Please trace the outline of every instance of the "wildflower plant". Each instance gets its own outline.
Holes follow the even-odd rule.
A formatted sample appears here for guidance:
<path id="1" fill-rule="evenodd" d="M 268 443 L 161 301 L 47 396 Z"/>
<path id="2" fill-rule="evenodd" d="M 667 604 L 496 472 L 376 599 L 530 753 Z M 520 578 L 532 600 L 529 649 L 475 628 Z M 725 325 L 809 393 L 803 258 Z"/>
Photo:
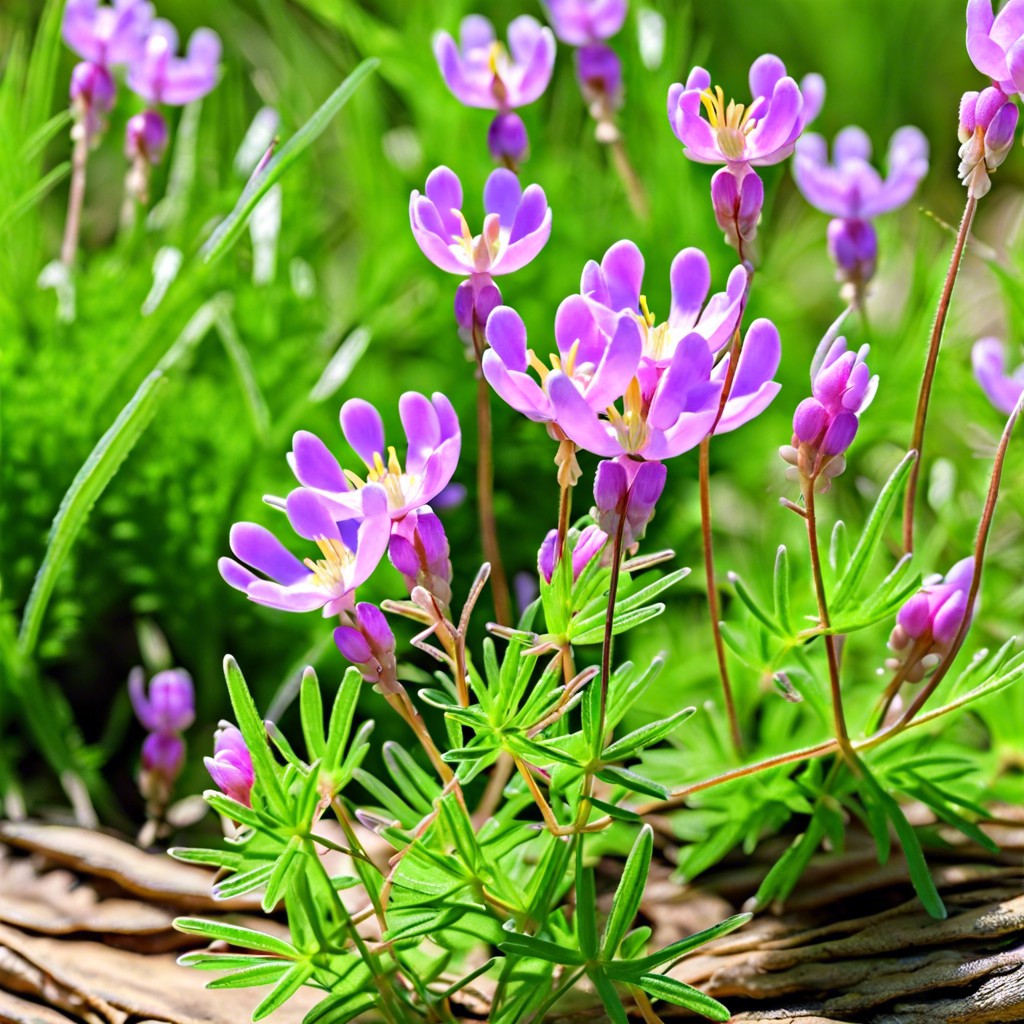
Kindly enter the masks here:
<path id="1" fill-rule="evenodd" d="M 253 1019 L 270 1016 L 305 986 L 321 1000 L 305 1021 L 456 1021 L 481 992 L 493 1024 L 544 1020 L 549 1011 L 600 1008 L 610 1021 L 659 1020 L 667 1004 L 725 1022 L 729 1008 L 673 976 L 678 960 L 746 923 L 746 912 L 674 941 L 657 942 L 641 906 L 659 835 L 678 849 L 677 877 L 687 880 L 793 824 L 791 844 L 760 881 L 752 913 L 788 898 L 819 848 L 841 849 L 847 829 L 861 823 L 884 862 L 901 847 L 921 903 L 937 919 L 946 912 L 904 802 L 924 804 L 937 820 L 991 849 L 951 724 L 1024 675 L 1013 641 L 964 665 L 957 658 L 989 614 L 979 598 L 1002 476 L 1024 388 L 994 338 L 976 344 L 974 372 L 1006 424 L 997 445 L 972 547 L 944 534 L 915 547 L 915 525 L 926 516 L 916 488 L 945 318 L 976 208 L 1009 152 L 1017 124 L 1020 5 L 967 4 L 968 54 L 991 83 L 965 95 L 958 121 L 966 208 L 927 347 L 906 331 L 903 356 L 925 366 L 912 433 L 879 413 L 895 406 L 891 353 L 867 331 L 868 280 L 884 275 L 871 220 L 909 200 L 928 168 L 924 135 L 901 128 L 890 147 L 886 179 L 872 167 L 865 134 L 847 128 L 831 146 L 806 131 L 825 101 L 821 78 L 794 79 L 773 54 L 753 62 L 749 104 L 730 102 L 701 67 L 670 91 L 663 141 L 676 157 L 714 166 L 709 206 L 678 217 L 677 179 L 641 178 L 622 160 L 623 80 L 625 2 L 546 2 L 550 30 L 526 14 L 509 24 L 506 47 L 487 18 L 472 16 L 433 44 L 444 85 L 465 105 L 494 111 L 482 221 L 463 213 L 464 154 L 453 150 L 410 197 L 405 235 L 372 204 L 358 212 L 401 258 L 366 283 L 366 316 L 315 381 L 294 383 L 281 351 L 301 348 L 301 371 L 325 332 L 302 319 L 321 284 L 300 250 L 291 255 L 288 302 L 277 308 L 282 282 L 249 301 L 250 328 L 268 318 L 266 364 L 252 365 L 234 321 L 242 298 L 212 293 L 189 320 L 182 311 L 207 286 L 256 208 L 374 67 L 364 64 L 280 150 L 272 142 L 234 208 L 210 231 L 212 205 L 192 224 L 199 252 L 147 307 L 124 379 L 180 314 L 185 325 L 71 485 L 17 635 L 0 605 L 0 659 L 45 754 L 67 780 L 79 753 L 49 721 L 37 647 L 58 570 L 87 515 L 206 334 L 221 338 L 253 433 L 235 447 L 236 477 L 195 467 L 217 528 L 181 527 L 183 607 L 205 586 L 211 648 L 221 615 L 258 625 L 222 663 L 232 710 L 208 740 L 206 801 L 224 824 L 224 842 L 173 849 L 175 858 L 216 868 L 215 898 L 255 895 L 274 927 L 188 917 L 176 925 L 199 940 L 180 963 L 215 975 L 213 986 L 264 990 Z M 194 103 L 216 85 L 222 62 L 219 39 L 201 29 L 180 54 L 176 33 L 144 3 L 68 3 L 64 37 L 87 64 L 72 74 L 76 141 L 97 142 L 123 79 L 146 106 L 127 119 L 127 154 L 141 181 L 174 144 L 162 107 Z M 565 259 L 572 206 L 534 147 L 538 174 L 519 177 L 528 142 L 517 110 L 542 101 L 555 64 L 555 36 L 574 49 L 579 85 L 640 221 L 652 186 L 665 250 L 641 226 L 635 238 L 577 223 L 585 257 Z M 780 314 L 761 280 L 780 226 L 762 168 L 790 160 L 801 191 L 839 224 L 827 236 L 848 303 L 826 332 Z M 155 818 L 189 771 L 183 736 L 196 714 L 192 677 L 180 671 L 131 676 L 130 700 L 146 732 L 139 783 Z M 767 560 L 740 515 L 726 520 L 748 551 L 745 574 L 724 571 L 712 520 L 758 488 L 723 435 L 773 463 L 768 495 L 748 503 L 781 541 Z M 375 331 L 390 340 L 395 379 L 426 366 L 398 344 L 404 331 L 429 343 L 449 378 L 400 388 L 349 372 Z M 290 714 L 260 651 L 304 628 L 315 641 Z M 514 612 L 502 559 L 527 543 L 537 569 Z M 462 531 L 449 497 L 475 469 L 476 533 Z M 542 451 L 546 468 L 504 490 L 521 438 Z M 375 195 L 424 178 L 417 162 L 373 169 Z M 290 479 L 261 508 L 241 482 L 276 470 Z M 368 14 L 349 22 L 354 41 L 395 42 Z M 810 371 L 799 391 L 783 390 L 782 356 Z M 214 416 L 230 416 L 218 378 L 207 399 Z M 345 444 L 321 428 L 317 408 L 338 417 Z M 872 495 L 865 516 L 845 512 L 857 492 Z M 601 858 L 616 858 L 619 878 L 605 886 Z M 413 262 L 432 277 L 406 287 Z M 219 563 L 200 541 L 217 533 Z M 176 495 L 151 487 L 174 515 Z M 387 88 L 412 89 L 399 68 Z M 414 71 L 434 66 L 424 43 Z M 304 345 L 286 346 L 294 320 Z M 435 328 L 448 318 L 451 345 Z"/>

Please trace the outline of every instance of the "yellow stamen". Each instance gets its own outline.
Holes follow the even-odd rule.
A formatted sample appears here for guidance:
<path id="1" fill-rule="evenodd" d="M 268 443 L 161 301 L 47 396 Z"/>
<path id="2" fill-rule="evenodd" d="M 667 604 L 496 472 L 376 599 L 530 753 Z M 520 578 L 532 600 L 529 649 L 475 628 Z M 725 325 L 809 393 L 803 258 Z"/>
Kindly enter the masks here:
<path id="1" fill-rule="evenodd" d="M 319 585 L 328 590 L 332 590 L 337 586 L 344 583 L 344 570 L 354 558 L 354 554 L 347 549 L 339 539 L 318 538 L 316 543 L 325 558 L 315 561 L 309 558 L 304 559 L 304 563 L 311 571 Z"/>
<path id="2" fill-rule="evenodd" d="M 608 417 L 626 449 L 632 452 L 640 451 L 646 443 L 649 432 L 643 408 L 643 399 L 639 381 L 635 376 L 627 388 L 623 400 L 623 412 L 619 412 L 613 405 L 607 408 Z"/>
<path id="3" fill-rule="evenodd" d="M 745 137 L 754 127 L 757 121 L 752 116 L 754 105 L 747 106 L 731 100 L 726 104 L 724 92 L 720 85 L 702 91 L 700 99 L 707 113 L 709 123 L 716 134 L 719 147 L 724 155 L 732 159 L 741 159 L 745 149 Z"/>
<path id="4" fill-rule="evenodd" d="M 365 481 L 352 471 L 347 469 L 343 471 L 346 478 L 356 489 L 362 489 L 365 485 Z"/>
<path id="5" fill-rule="evenodd" d="M 655 324 L 656 318 L 649 310 L 645 295 L 640 295 L 639 302 L 643 318 L 649 328 Z"/>

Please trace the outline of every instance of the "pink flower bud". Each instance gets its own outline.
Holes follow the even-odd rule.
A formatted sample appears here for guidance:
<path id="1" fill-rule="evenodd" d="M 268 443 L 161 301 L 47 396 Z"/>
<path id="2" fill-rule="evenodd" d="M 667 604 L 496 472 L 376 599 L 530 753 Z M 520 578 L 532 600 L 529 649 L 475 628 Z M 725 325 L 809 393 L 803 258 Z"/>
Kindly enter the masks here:
<path id="1" fill-rule="evenodd" d="M 204 758 L 204 763 L 214 782 L 227 796 L 246 806 L 251 806 L 251 794 L 255 779 L 252 759 L 239 729 L 227 722 L 222 722 L 215 733 L 214 744 L 214 756 Z"/>
<path id="2" fill-rule="evenodd" d="M 169 133 L 166 121 L 158 111 L 146 110 L 130 118 L 126 124 L 125 156 L 132 161 L 144 161 L 153 165 L 160 163 L 166 150 L 169 138 Z"/>
<path id="3" fill-rule="evenodd" d="M 525 125 L 520 116 L 514 112 L 508 111 L 497 115 L 491 122 L 488 132 L 488 149 L 496 163 L 516 169 L 529 155 L 529 141 Z"/>
<path id="4" fill-rule="evenodd" d="M 754 241 L 763 206 L 764 194 L 763 184 L 760 178 L 749 166 L 741 165 L 737 167 L 729 165 L 716 172 L 711 181 L 711 196 L 717 224 L 724 233 L 727 241 L 742 257 L 745 249 Z"/>

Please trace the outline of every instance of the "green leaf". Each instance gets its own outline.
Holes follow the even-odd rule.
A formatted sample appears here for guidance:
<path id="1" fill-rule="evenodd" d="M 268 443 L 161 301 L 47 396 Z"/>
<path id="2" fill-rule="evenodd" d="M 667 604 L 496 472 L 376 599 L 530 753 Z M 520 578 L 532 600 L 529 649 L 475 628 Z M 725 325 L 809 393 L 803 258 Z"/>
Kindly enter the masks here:
<path id="1" fill-rule="evenodd" d="M 629 1019 L 614 985 L 601 968 L 594 968 L 587 971 L 588 976 L 593 984 L 612 1024 L 629 1024 Z"/>
<path id="2" fill-rule="evenodd" d="M 632 923 L 639 908 L 650 867 L 653 849 L 653 829 L 648 823 L 642 827 L 627 859 L 613 899 L 611 911 L 607 919 L 601 942 L 601 956 L 606 960 L 613 959 L 621 941 Z"/>
<path id="3" fill-rule="evenodd" d="M 562 965 L 579 965 L 584 963 L 584 957 L 577 951 L 562 945 L 530 935 L 512 934 L 499 944 L 499 948 L 508 955 L 535 958 Z"/>
<path id="4" fill-rule="evenodd" d="M 0 211 L 0 231 L 5 230 L 38 203 L 57 185 L 69 174 L 71 167 L 70 162 L 65 161 L 52 169 L 30 188 L 4 209 Z"/>
<path id="5" fill-rule="evenodd" d="M 242 855 L 230 851 L 193 848 L 172 847 L 167 850 L 168 855 L 175 859 L 185 863 L 193 863 L 225 868 L 233 870 L 239 867 L 243 861 Z"/>
<path id="6" fill-rule="evenodd" d="M 730 571 L 728 578 L 740 600 L 747 608 L 765 627 L 773 635 L 783 635 L 783 631 L 778 623 L 765 611 L 738 574 Z"/>
<path id="7" fill-rule="evenodd" d="M 337 691 L 331 713 L 322 764 L 324 770 L 330 774 L 336 773 L 341 763 L 342 752 L 348 742 L 354 713 L 362 682 L 361 673 L 354 667 L 348 667 Z"/>
<path id="8" fill-rule="evenodd" d="M 896 467 L 881 491 L 855 547 L 848 564 L 829 601 L 829 609 L 834 615 L 845 608 L 855 597 L 866 575 L 875 554 L 881 542 L 884 530 L 890 518 L 916 458 L 914 453 L 908 452 Z"/>
<path id="9" fill-rule="evenodd" d="M 303 1018 L 302 1024 L 345 1024 L 377 1006 L 377 998 L 366 993 L 358 992 L 341 996 L 330 996 L 319 1003 Z"/>
<path id="10" fill-rule="evenodd" d="M 613 628 L 613 635 L 618 635 L 636 627 L 661 615 L 665 611 L 665 606 L 662 602 L 642 608 L 622 613 L 616 610 Z M 571 635 L 571 640 L 574 645 L 585 645 L 603 642 L 604 628 L 603 624 Z"/>
<path id="11" fill-rule="evenodd" d="M 598 948 L 596 906 L 596 888 L 593 868 L 584 867 L 582 837 L 577 841 L 576 856 L 576 877 L 575 890 L 576 894 L 575 923 L 579 948 L 585 959 L 591 961 L 597 956 Z"/>
<path id="12" fill-rule="evenodd" d="M 212 941 L 221 940 L 240 948 L 254 949 L 295 960 L 299 957 L 298 951 L 291 945 L 276 937 L 247 928 L 226 923 L 227 922 L 184 917 L 176 919 L 173 923 L 175 929 L 185 934 L 196 935 Z"/>
<path id="13" fill-rule="evenodd" d="M 617 766 L 608 766 L 598 772 L 596 777 L 606 782 L 623 786 L 632 791 L 653 797 L 660 800 L 668 799 L 668 791 L 664 786 L 628 769 Z"/>
<path id="14" fill-rule="evenodd" d="M 379 63 L 376 58 L 369 58 L 360 63 L 304 125 L 298 130 L 247 184 L 232 211 L 218 226 L 201 251 L 207 265 L 220 258 L 239 238 L 258 202 L 304 152 L 326 129 L 330 122 Z"/>
<path id="15" fill-rule="evenodd" d="M 243 872 L 236 873 L 213 885 L 213 894 L 216 899 L 227 900 L 249 893 L 266 885 L 274 870 L 275 864 L 271 862 Z"/>
<path id="16" fill-rule="evenodd" d="M 695 713 L 696 707 L 687 707 L 668 717 L 650 723 L 617 740 L 603 751 L 602 761 L 617 761 L 652 746 L 670 734 L 680 725 Z"/>
<path id="17" fill-rule="evenodd" d="M 268 834 L 274 834 L 269 822 L 262 818 L 257 811 L 229 797 L 218 790 L 208 790 L 203 793 L 204 799 L 215 812 L 241 824 Z"/>
<path id="18" fill-rule="evenodd" d="M 884 790 L 862 762 L 857 762 L 863 781 L 880 805 L 893 825 L 904 851 L 913 886 L 926 910 L 933 918 L 941 920 L 946 918 L 947 912 L 929 870 L 915 830 L 906 818 L 896 801 Z"/>
<path id="19" fill-rule="evenodd" d="M 616 819 L 633 824 L 642 824 L 643 820 L 641 816 L 625 807 L 602 800 L 591 795 L 590 803 L 596 808 Z"/>
<path id="20" fill-rule="evenodd" d="M 787 548 L 781 544 L 777 550 L 773 581 L 774 611 L 777 620 L 783 631 L 787 634 L 791 634 L 793 630 L 790 600 L 790 572 Z"/>
<path id="21" fill-rule="evenodd" d="M 240 668 L 232 655 L 227 655 L 224 659 L 223 666 L 231 703 L 240 729 L 253 762 L 256 784 L 262 788 L 271 806 L 280 811 L 286 810 L 288 802 L 278 777 L 278 769 L 268 745 L 266 730 Z"/>
<path id="22" fill-rule="evenodd" d="M 262 907 L 265 913 L 270 914 L 281 899 L 293 871 L 303 866 L 304 857 L 301 856 L 303 840 L 299 835 L 293 835 L 289 840 L 285 848 L 279 857 L 267 882 L 267 887 L 262 902 Z"/>
<path id="23" fill-rule="evenodd" d="M 715 999 L 680 981 L 658 974 L 644 974 L 633 980 L 635 984 L 654 997 L 688 1009 L 712 1020 L 726 1022 L 730 1020 L 730 1013 L 727 1008 Z"/>
<path id="24" fill-rule="evenodd" d="M 254 987 L 277 983 L 282 976 L 294 968 L 293 962 L 278 960 L 270 963 L 265 962 L 252 965 L 210 982 L 205 987 L 212 990 Z"/>
<path id="25" fill-rule="evenodd" d="M 321 760 L 327 751 L 324 733 L 323 703 L 318 678 L 311 666 L 303 672 L 300 690 L 300 708 L 301 724 L 308 757 L 312 761 Z"/>
<path id="26" fill-rule="evenodd" d="M 273 990 L 253 1011 L 252 1018 L 254 1022 L 261 1020 L 278 1009 L 290 998 L 312 977 L 315 972 L 314 966 L 308 962 L 295 963 L 290 970 L 280 980 Z"/>
<path id="27" fill-rule="evenodd" d="M 733 916 L 712 927 L 679 940 L 660 950 L 645 957 L 629 961 L 623 961 L 614 965 L 616 971 L 621 969 L 623 978 L 648 972 L 665 963 L 677 960 L 703 945 L 713 940 L 730 933 L 748 922 L 752 918 L 752 914 L 746 913 Z"/>

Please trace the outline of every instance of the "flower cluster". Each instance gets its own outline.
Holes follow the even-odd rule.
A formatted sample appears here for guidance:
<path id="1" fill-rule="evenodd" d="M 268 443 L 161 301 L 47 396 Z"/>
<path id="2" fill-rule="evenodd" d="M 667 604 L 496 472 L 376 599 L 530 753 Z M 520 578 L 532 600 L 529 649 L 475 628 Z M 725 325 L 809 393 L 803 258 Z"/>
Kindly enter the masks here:
<path id="1" fill-rule="evenodd" d="M 938 575 L 925 580 L 922 588 L 909 599 L 899 612 L 888 644 L 895 656 L 887 661 L 887 668 L 900 672 L 901 679 L 913 683 L 921 681 L 948 653 L 966 617 L 969 622 L 977 608 L 967 609 L 975 568 L 975 558 L 969 557 L 956 563 L 945 576 Z"/>
<path id="2" fill-rule="evenodd" d="M 619 32 L 625 20 L 628 6 L 626 0 L 546 0 L 544 6 L 557 38 L 562 42 L 575 48 L 574 59 L 577 78 L 583 96 L 597 125 L 599 141 L 614 141 L 619 135 L 613 121 L 614 114 L 622 106 L 623 94 L 621 61 L 606 41 Z"/>
<path id="3" fill-rule="evenodd" d="M 824 101 L 824 83 L 819 75 L 806 75 L 800 84 L 787 75 L 783 61 L 769 53 L 758 58 L 750 68 L 749 83 L 752 99 L 747 105 L 726 100 L 722 87 L 712 88 L 710 73 L 700 66 L 692 69 L 685 84 L 671 85 L 668 95 L 668 119 L 688 158 L 701 163 L 726 165 L 712 179 L 712 199 L 717 222 L 743 259 L 749 246 L 753 242 L 763 202 L 763 187 L 753 168 L 778 163 L 789 156 L 804 129 L 818 114 Z"/>
<path id="4" fill-rule="evenodd" d="M 993 82 L 991 86 L 981 91 L 968 91 L 962 98 L 959 117 L 960 163 L 959 174 L 971 198 L 982 198 L 991 188 L 990 176 L 1004 160 L 1012 144 L 1018 121 L 1018 109 L 1011 99 L 1024 88 L 1024 1 L 1011 0 L 995 15 L 991 0 L 968 0 L 966 42 L 968 53 L 976 68 Z"/>
<path id="5" fill-rule="evenodd" d="M 781 456 L 789 465 L 788 476 L 820 491 L 828 490 L 833 479 L 845 470 L 845 453 L 853 443 L 859 428 L 859 417 L 872 402 L 879 378 L 871 375 L 866 362 L 869 346 L 865 345 L 855 352 L 847 350 L 845 338 L 839 337 L 811 365 L 812 396 L 802 401 L 794 413 L 792 443 L 779 449 Z"/>
<path id="6" fill-rule="evenodd" d="M 174 784 L 184 764 L 186 750 L 183 734 L 195 720 L 195 704 L 193 683 L 189 674 L 180 669 L 162 671 L 152 677 L 147 692 L 144 670 L 139 666 L 131 672 L 128 682 L 128 691 L 136 716 L 148 733 L 142 747 L 139 783 L 140 791 L 154 813 L 159 815 L 168 804 Z"/>
<path id="7" fill-rule="evenodd" d="M 344 403 L 340 413 L 341 429 L 349 445 L 365 466 L 363 472 L 344 469 L 320 437 L 305 431 L 296 432 L 288 462 L 299 484 L 280 504 L 292 528 L 302 538 L 315 543 L 321 557 L 298 559 L 265 527 L 249 522 L 236 523 L 229 534 L 233 558 L 222 558 L 218 565 L 223 579 L 257 603 L 282 610 L 300 612 L 320 609 L 325 617 L 339 616 L 344 628 L 336 633 L 339 649 L 362 666 L 365 650 L 375 651 L 379 662 L 387 642 L 379 622 L 355 608 L 355 590 L 371 576 L 386 552 L 409 583 L 410 593 L 416 586 L 427 588 L 445 607 L 450 599 L 451 570 L 443 527 L 427 505 L 448 486 L 458 462 L 462 435 L 454 410 L 445 395 L 402 394 L 398 409 L 408 444 L 404 467 L 395 448 L 386 444 L 382 417 L 372 405 L 357 398 Z M 362 632 L 364 645 L 353 644 L 352 631 Z"/>
<path id="8" fill-rule="evenodd" d="M 535 102 L 547 87 L 553 71 L 556 46 L 553 33 L 528 14 L 517 17 L 508 25 L 507 46 L 497 39 L 493 24 L 482 15 L 470 15 L 462 19 L 458 44 L 447 32 L 438 32 L 434 40 L 434 50 L 443 79 L 456 98 L 467 106 L 498 111 L 488 131 L 488 145 L 494 159 L 507 167 L 515 168 L 527 157 L 529 146 L 525 125 L 515 110 Z"/>
<path id="9" fill-rule="evenodd" d="M 216 84 L 221 53 L 220 38 L 210 29 L 198 29 L 191 37 L 185 55 L 178 56 L 178 35 L 172 23 L 155 17 L 152 5 L 144 0 L 113 0 L 112 6 L 97 0 L 69 0 L 64 12 L 63 35 L 68 46 L 84 59 L 71 73 L 71 102 L 76 121 L 74 135 L 94 145 L 103 131 L 105 116 L 113 107 L 117 91 L 111 69 L 125 65 L 127 87 L 148 104 L 146 109 L 127 120 L 125 152 L 134 169 L 128 187 L 137 198 L 144 201 L 149 167 L 161 160 L 168 144 L 168 128 L 159 105 L 182 106 L 206 95 Z"/>
<path id="10" fill-rule="evenodd" d="M 834 218 L 828 226 L 828 249 L 837 267 L 837 279 L 849 288 L 853 299 L 859 298 L 875 272 L 877 257 L 877 237 L 871 218 L 898 208 L 908 201 L 928 170 L 928 142 L 921 131 L 913 127 L 899 128 L 891 138 L 887 155 L 888 176 L 883 179 L 870 162 L 872 147 L 867 135 L 861 128 L 849 127 L 837 134 L 832 147 L 832 163 L 828 159 L 828 147 L 824 137 L 808 133 L 797 142 L 793 171 L 798 187 L 810 204 Z"/>

